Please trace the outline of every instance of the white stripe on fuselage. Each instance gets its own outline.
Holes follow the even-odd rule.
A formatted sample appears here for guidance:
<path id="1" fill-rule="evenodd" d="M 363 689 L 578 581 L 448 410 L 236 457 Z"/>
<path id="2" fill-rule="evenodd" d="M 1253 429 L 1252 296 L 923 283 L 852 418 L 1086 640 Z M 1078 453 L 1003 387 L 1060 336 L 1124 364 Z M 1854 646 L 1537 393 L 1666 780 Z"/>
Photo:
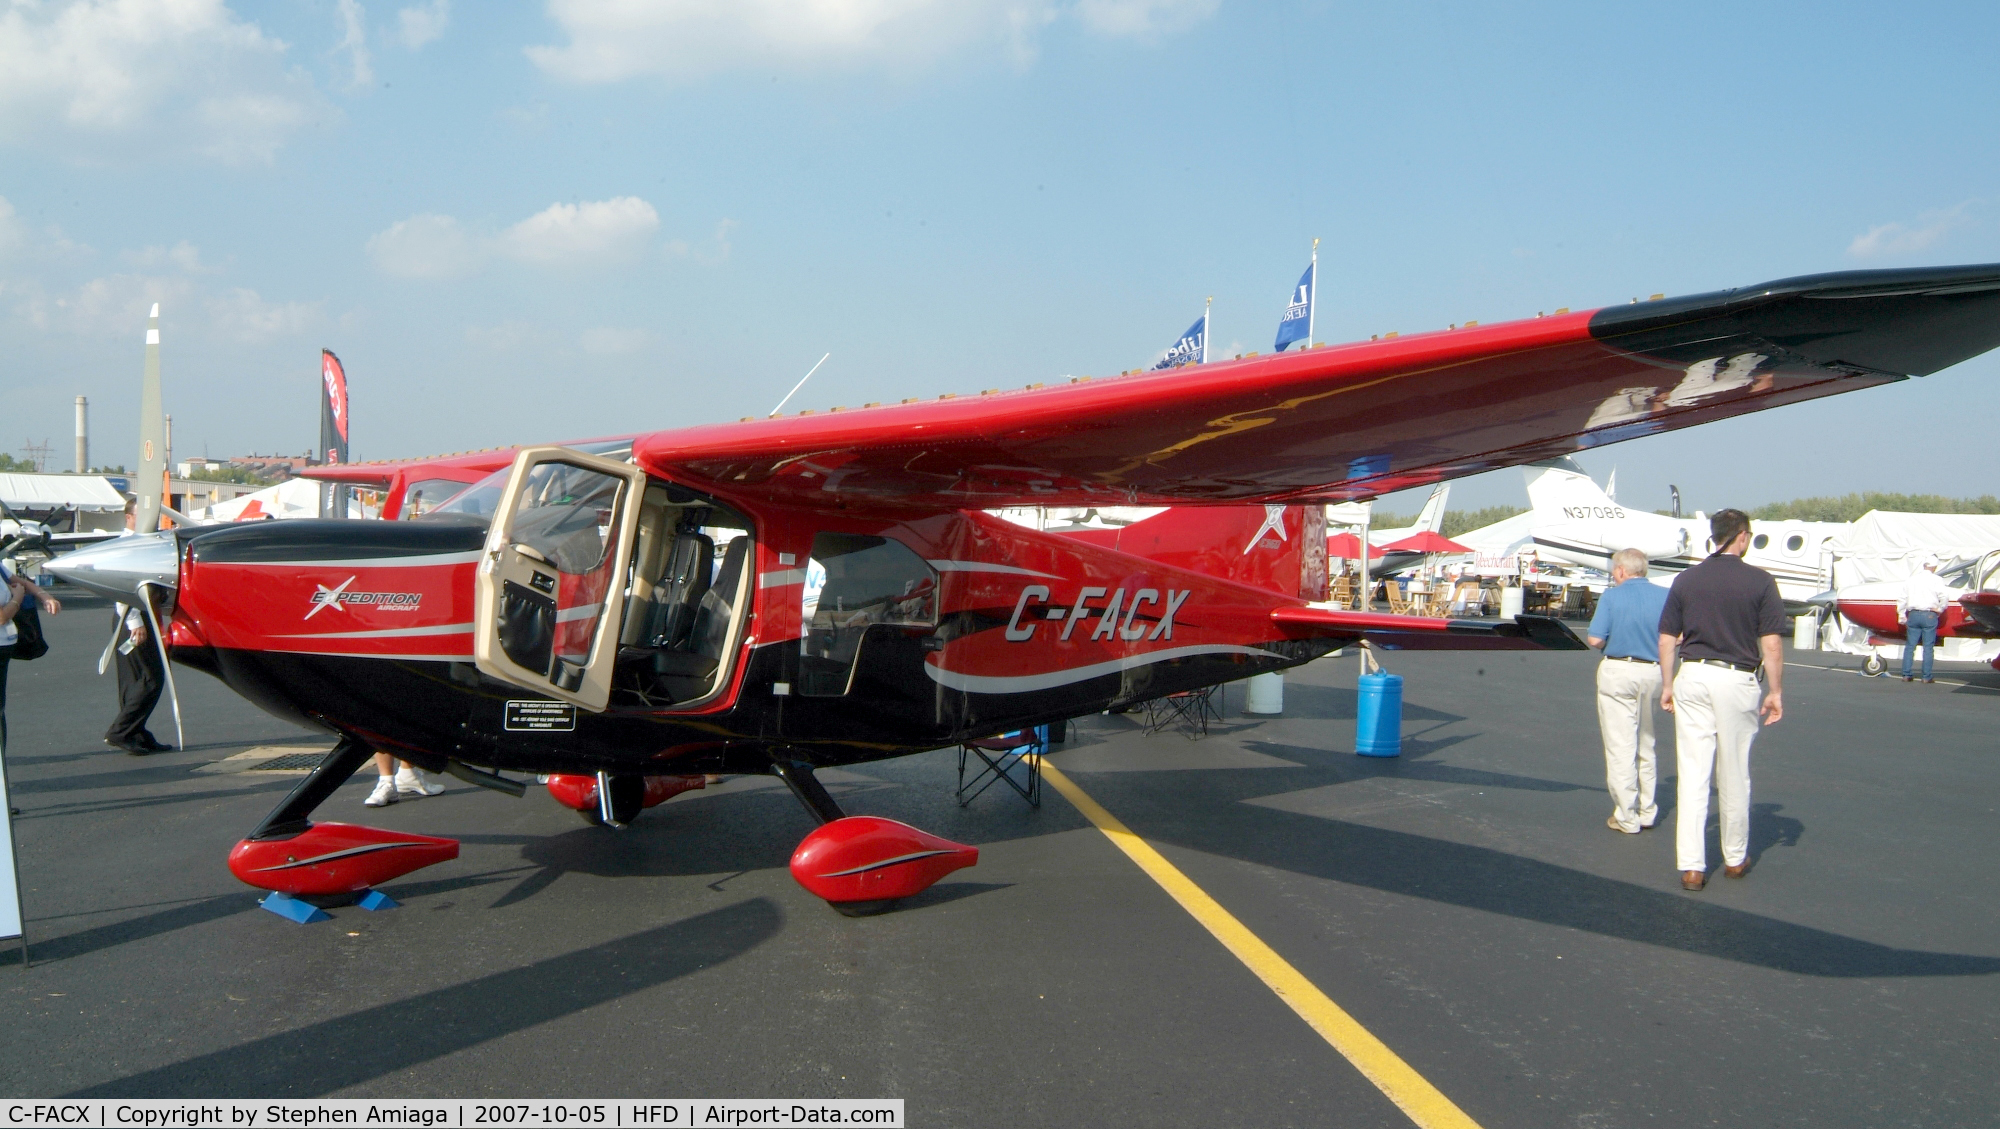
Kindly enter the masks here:
<path id="1" fill-rule="evenodd" d="M 991 694 L 1023 693 L 1055 688 L 1168 660 L 1207 655 L 1240 655 L 1284 659 L 1283 655 L 1252 647 L 1233 645 L 1191 645 L 1139 653 L 1089 665 L 1028 675 L 1008 676 L 976 675 L 952 670 L 926 662 L 924 671 L 932 680 L 948 688 L 968 692 Z"/>

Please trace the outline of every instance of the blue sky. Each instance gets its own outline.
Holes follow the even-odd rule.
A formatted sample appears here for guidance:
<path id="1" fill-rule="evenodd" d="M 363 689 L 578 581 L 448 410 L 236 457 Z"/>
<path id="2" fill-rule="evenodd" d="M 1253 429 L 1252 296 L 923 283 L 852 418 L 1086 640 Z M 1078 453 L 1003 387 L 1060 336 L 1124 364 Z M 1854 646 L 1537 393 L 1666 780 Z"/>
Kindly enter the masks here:
<path id="1" fill-rule="evenodd" d="M 2000 11 L 1989 5 L 1372 5 L 1211 0 L 568 0 L 531 4 L 175 0 L 0 3 L 0 448 L 48 437 L 67 469 L 73 397 L 91 397 L 96 460 L 131 462 L 145 304 L 162 301 L 165 371 L 177 456 L 303 449 L 315 442 L 317 349 L 338 351 L 350 371 L 356 457 L 393 457 L 709 421 L 765 412 L 823 352 L 833 356 L 791 406 L 820 407 L 1116 371 L 1148 363 L 1215 297 L 1217 346 L 1265 350 L 1314 236 L 1322 239 L 1321 341 L 1726 287 L 1823 270 L 2000 260 L 2000 77 L 1990 62 Z M 1616 465 L 1622 500 L 1663 507 L 1669 481 L 1705 509 L 1859 488 L 1973 494 L 1996 490 L 1994 357 L 1915 382 L 1604 449 L 1583 460 L 1600 477 Z M 1524 501 L 1518 471 L 1464 483 L 1455 505 Z"/>

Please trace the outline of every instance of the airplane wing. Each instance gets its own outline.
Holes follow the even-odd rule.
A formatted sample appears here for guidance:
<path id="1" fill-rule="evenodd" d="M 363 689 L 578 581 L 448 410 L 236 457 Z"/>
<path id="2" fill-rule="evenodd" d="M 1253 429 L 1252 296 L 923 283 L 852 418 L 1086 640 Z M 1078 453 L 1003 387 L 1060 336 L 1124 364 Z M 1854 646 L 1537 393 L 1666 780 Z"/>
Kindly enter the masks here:
<path id="1" fill-rule="evenodd" d="M 960 508 L 1036 505 L 1267 503 L 1358 499 L 1930 373 L 2000 345 L 2000 265 L 1818 274 L 1714 293 L 1111 378 L 1076 378 L 1067 383 L 661 432 L 640 438 L 634 450 L 642 466 L 689 484 L 807 506 L 870 505 Z"/>
<path id="2" fill-rule="evenodd" d="M 1294 638 L 1324 638 L 1363 639 L 1388 650 L 1584 650 L 1587 646 L 1559 619 L 1528 614 L 1505 620 L 1462 620 L 1341 610 L 1311 606 L 1282 607 L 1273 611 L 1272 620 Z"/>
<path id="3" fill-rule="evenodd" d="M 511 465 L 517 448 L 493 448 L 486 450 L 407 459 L 333 464 L 304 468 L 298 476 L 321 481 L 345 483 L 376 489 L 388 488 L 399 473 L 416 468 L 474 471 L 483 474 Z"/>

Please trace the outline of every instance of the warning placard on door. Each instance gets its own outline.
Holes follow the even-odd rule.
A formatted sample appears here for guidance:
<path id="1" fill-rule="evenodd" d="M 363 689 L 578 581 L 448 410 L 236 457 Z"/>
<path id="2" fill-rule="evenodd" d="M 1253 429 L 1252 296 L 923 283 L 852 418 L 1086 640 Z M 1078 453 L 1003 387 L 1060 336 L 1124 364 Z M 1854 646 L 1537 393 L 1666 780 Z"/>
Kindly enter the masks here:
<path id="1" fill-rule="evenodd" d="M 541 700 L 510 700 L 505 703 L 504 728 L 509 731 L 574 731 L 576 718 L 576 706 L 569 703 Z"/>

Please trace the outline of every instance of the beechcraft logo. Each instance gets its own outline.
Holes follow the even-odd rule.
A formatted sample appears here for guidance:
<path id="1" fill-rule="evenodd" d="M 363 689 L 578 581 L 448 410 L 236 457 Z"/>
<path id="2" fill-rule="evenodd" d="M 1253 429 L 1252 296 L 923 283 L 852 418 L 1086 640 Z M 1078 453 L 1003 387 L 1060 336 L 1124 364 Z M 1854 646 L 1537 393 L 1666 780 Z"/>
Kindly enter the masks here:
<path id="1" fill-rule="evenodd" d="M 311 608 L 303 617 L 308 620 L 329 606 L 345 613 L 353 605 L 371 606 L 384 611 L 416 611 L 420 605 L 423 594 L 407 592 L 351 592 L 347 590 L 357 577 L 351 576 L 337 586 L 330 589 L 324 585 L 316 585 L 317 590 L 310 598 Z"/>

